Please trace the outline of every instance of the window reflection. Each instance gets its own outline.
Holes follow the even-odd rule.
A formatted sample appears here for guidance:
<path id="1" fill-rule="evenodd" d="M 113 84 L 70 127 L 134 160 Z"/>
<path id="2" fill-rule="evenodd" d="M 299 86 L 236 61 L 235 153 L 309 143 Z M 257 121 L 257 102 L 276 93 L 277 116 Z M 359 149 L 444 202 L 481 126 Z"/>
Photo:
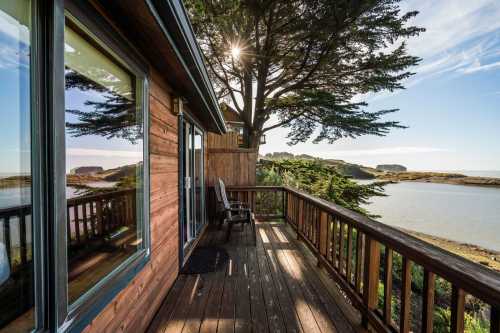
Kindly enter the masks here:
<path id="1" fill-rule="evenodd" d="M 66 129 L 67 202 L 68 258 L 68 299 L 71 304 L 143 246 L 141 222 L 142 210 L 143 151 L 142 110 L 138 103 L 136 78 L 98 44 L 69 21 L 65 29 Z"/>
<path id="2" fill-rule="evenodd" d="M 203 138 L 201 133 L 195 128 L 194 139 L 194 152 L 195 156 L 194 158 L 195 180 L 194 179 L 195 187 L 195 201 L 196 223 L 196 231 L 199 232 L 204 222 L 203 202 L 202 202 L 204 195 L 203 158 L 202 142 Z"/>
<path id="3" fill-rule="evenodd" d="M 34 328 L 34 307 L 33 258 L 31 209 L 31 149 L 30 124 L 31 120 L 30 93 L 30 1 L 0 1 L 0 102 L 2 106 L 0 126 L 0 155 L 2 159 L 0 166 L 0 332 L 27 332 Z"/>

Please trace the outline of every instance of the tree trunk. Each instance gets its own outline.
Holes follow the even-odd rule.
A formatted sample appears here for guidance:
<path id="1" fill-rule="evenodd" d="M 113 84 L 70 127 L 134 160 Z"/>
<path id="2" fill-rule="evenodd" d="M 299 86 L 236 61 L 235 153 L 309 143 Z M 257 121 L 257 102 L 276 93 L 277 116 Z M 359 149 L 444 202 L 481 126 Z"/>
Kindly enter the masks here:
<path id="1" fill-rule="evenodd" d="M 258 152 L 260 145 L 260 139 L 261 135 L 260 133 L 256 131 L 251 131 L 253 132 L 249 133 L 249 148 L 252 148 L 257 150 L 257 152 Z"/>

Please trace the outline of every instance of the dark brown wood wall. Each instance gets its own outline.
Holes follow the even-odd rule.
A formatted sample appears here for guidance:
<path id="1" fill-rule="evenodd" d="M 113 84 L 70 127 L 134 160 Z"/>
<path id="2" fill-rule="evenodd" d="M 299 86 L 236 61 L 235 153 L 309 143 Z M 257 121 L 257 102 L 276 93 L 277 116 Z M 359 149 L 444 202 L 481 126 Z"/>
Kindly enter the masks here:
<path id="1" fill-rule="evenodd" d="M 143 269 L 87 327 L 84 332 L 142 332 L 146 329 L 178 274 L 178 212 L 179 206 L 178 197 L 178 119 L 171 111 L 171 89 L 156 72 L 152 71 L 150 82 L 150 193 L 151 259 Z"/>

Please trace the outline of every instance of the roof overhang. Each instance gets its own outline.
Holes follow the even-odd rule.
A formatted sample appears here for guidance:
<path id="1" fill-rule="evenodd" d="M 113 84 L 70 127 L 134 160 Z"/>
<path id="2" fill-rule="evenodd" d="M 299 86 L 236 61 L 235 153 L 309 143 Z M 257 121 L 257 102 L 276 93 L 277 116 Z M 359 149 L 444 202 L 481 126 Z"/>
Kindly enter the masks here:
<path id="1" fill-rule="evenodd" d="M 218 133 L 226 133 L 226 128 L 224 118 L 221 111 L 203 59 L 203 55 L 199 47 L 184 6 L 180 0 L 98 0 L 102 6 L 119 25 L 121 29 L 133 43 L 171 86 L 179 96 L 188 101 L 188 108 L 202 123 L 208 130 Z"/>

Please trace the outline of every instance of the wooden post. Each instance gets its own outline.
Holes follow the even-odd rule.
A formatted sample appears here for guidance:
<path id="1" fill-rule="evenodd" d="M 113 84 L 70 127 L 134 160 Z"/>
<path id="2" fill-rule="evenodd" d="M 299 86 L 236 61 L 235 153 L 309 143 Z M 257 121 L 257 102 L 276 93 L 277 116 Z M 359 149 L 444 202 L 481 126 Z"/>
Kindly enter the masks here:
<path id="1" fill-rule="evenodd" d="M 435 275 L 431 272 L 424 268 L 423 294 L 422 324 L 422 333 L 433 333 L 433 325 L 434 305 L 435 283 Z"/>
<path id="2" fill-rule="evenodd" d="M 385 246 L 385 257 L 384 270 L 385 274 L 384 285 L 384 320 L 387 325 L 390 325 L 392 320 L 392 285 L 393 279 L 392 281 L 393 259 L 393 250 Z"/>
<path id="3" fill-rule="evenodd" d="M 353 229 L 351 224 L 348 224 L 347 245 L 346 266 L 346 277 L 348 282 L 351 283 L 352 281 L 352 261 L 353 245 L 353 241 L 352 237 Z"/>
<path id="4" fill-rule="evenodd" d="M 301 228 L 303 224 L 303 208 L 304 202 L 302 199 L 298 199 L 299 201 L 299 211 L 297 225 L 297 239 L 300 240 L 300 234 Z"/>
<path id="5" fill-rule="evenodd" d="M 26 224 L 26 212 L 27 211 L 23 210 L 20 217 L 19 218 L 20 248 L 21 264 L 24 265 L 27 263 L 27 245 Z"/>
<path id="6" fill-rule="evenodd" d="M 452 288 L 451 311 L 451 333 L 464 333 L 464 325 L 465 303 L 465 292 L 457 286 L 453 285 Z"/>
<path id="7" fill-rule="evenodd" d="M 340 275 L 343 275 L 344 267 L 345 252 L 344 251 L 345 241 L 344 232 L 345 228 L 345 224 L 341 221 L 340 222 L 339 242 L 339 271 Z"/>
<path id="8" fill-rule="evenodd" d="M 376 309 L 378 301 L 379 268 L 380 264 L 380 244 L 369 236 L 365 234 L 365 265 L 364 274 L 363 297 L 363 301 L 367 310 L 372 312 Z M 362 320 L 363 326 L 368 329 L 369 323 L 368 315 L 363 315 Z"/>
<path id="9" fill-rule="evenodd" d="M 401 302 L 400 325 L 400 333 L 410 333 L 411 319 L 410 315 L 411 305 L 411 282 L 412 278 L 411 271 L 411 261 L 405 257 L 403 257 L 402 266 L 402 279 Z"/>
<path id="10" fill-rule="evenodd" d="M 362 261 L 363 255 L 363 234 L 357 228 L 356 247 L 356 263 L 355 280 L 355 284 L 356 292 L 360 293 L 361 292 L 362 278 Z"/>

